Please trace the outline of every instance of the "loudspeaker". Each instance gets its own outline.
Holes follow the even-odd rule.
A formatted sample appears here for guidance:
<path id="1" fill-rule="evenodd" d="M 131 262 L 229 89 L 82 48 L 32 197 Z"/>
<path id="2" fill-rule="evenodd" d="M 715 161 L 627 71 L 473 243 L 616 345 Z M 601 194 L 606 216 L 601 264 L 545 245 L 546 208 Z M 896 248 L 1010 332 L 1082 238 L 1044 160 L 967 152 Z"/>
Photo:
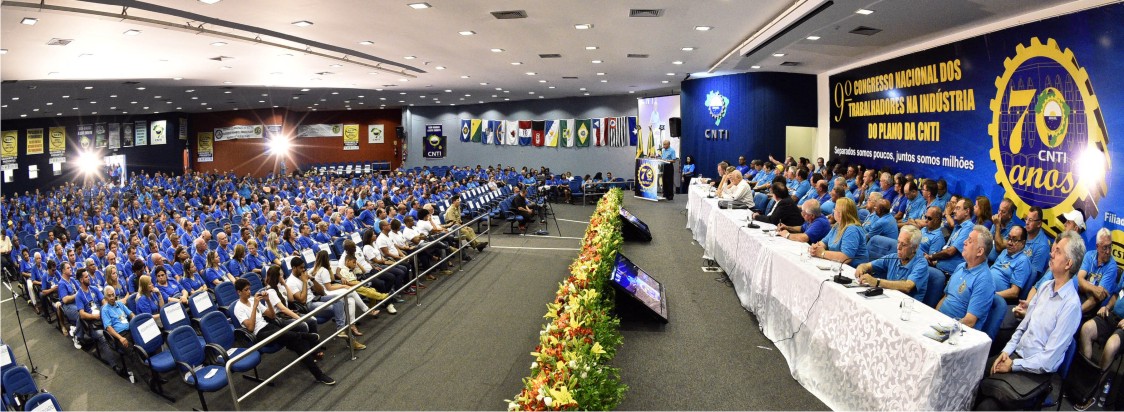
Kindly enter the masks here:
<path id="1" fill-rule="evenodd" d="M 404 127 L 400 126 L 396 127 L 396 136 L 401 139 L 405 139 L 407 136 Z"/>
<path id="2" fill-rule="evenodd" d="M 668 119 L 670 132 L 670 137 L 681 137 L 681 117 L 672 117 Z"/>
<path id="3" fill-rule="evenodd" d="M 650 242 L 653 238 L 647 224 L 643 222 L 637 217 L 626 210 L 622 207 L 619 212 L 622 218 L 622 236 L 625 241 L 635 241 Z"/>

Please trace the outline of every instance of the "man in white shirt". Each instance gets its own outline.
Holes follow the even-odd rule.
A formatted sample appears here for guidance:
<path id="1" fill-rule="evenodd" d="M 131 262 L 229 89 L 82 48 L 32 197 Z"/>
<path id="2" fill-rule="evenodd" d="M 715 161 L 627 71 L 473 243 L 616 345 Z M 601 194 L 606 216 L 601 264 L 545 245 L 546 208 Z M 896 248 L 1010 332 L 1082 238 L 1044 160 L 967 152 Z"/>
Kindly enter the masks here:
<path id="1" fill-rule="evenodd" d="M 286 280 L 286 284 L 292 292 L 294 301 L 304 303 L 311 311 L 316 308 L 325 304 L 323 298 L 326 292 L 322 286 L 311 279 L 311 274 L 305 269 L 305 260 L 298 256 L 291 258 L 292 274 Z M 340 300 L 332 304 L 333 318 L 337 326 L 337 330 L 343 328 L 347 323 L 345 315 L 344 300 Z M 353 340 L 353 345 L 358 344 L 362 346 L 359 342 Z"/>
<path id="2" fill-rule="evenodd" d="M 424 245 L 428 236 L 428 232 L 423 233 L 415 222 L 413 217 L 407 216 L 404 220 L 404 226 L 402 230 L 405 238 L 409 239 L 410 242 L 420 247 Z M 428 257 L 423 261 L 432 262 L 438 262 L 444 259 L 448 253 L 447 246 L 440 243 L 425 246 L 427 247 L 421 251 Z M 449 268 L 449 262 L 442 262 L 437 269 L 439 274 L 444 275 L 451 275 L 453 272 Z M 430 280 L 434 279 L 432 275 L 429 275 Z"/>
<path id="3" fill-rule="evenodd" d="M 281 327 L 274 323 L 268 322 L 266 318 L 274 319 L 276 316 L 267 291 L 263 290 L 256 294 L 252 293 L 248 279 L 239 278 L 234 283 L 240 299 L 235 305 L 234 312 L 239 325 L 246 328 L 259 340 L 264 339 L 280 331 Z M 303 354 L 313 347 L 319 340 L 318 334 L 297 332 L 294 328 L 283 333 L 276 341 L 298 354 Z M 335 381 L 320 369 L 315 358 L 311 356 L 304 358 L 301 362 L 312 374 L 318 382 L 328 385 L 334 385 Z"/>
<path id="4" fill-rule="evenodd" d="M 729 179 L 725 186 L 718 190 L 716 196 L 723 199 L 744 203 L 751 208 L 754 206 L 753 195 L 753 190 L 745 180 L 740 172 L 734 170 L 727 173 L 726 179 Z"/>

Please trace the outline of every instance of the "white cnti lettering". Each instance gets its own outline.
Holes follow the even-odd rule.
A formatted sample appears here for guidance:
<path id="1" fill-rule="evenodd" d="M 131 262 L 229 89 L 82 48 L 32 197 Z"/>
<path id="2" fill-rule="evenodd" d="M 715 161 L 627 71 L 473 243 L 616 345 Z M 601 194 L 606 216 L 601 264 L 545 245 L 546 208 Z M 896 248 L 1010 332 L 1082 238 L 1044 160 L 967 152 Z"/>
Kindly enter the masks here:
<path id="1" fill-rule="evenodd" d="M 1063 151 L 1052 151 L 1040 150 L 1038 153 L 1038 159 L 1042 161 L 1046 161 L 1060 163 L 1068 163 L 1068 153 Z"/>

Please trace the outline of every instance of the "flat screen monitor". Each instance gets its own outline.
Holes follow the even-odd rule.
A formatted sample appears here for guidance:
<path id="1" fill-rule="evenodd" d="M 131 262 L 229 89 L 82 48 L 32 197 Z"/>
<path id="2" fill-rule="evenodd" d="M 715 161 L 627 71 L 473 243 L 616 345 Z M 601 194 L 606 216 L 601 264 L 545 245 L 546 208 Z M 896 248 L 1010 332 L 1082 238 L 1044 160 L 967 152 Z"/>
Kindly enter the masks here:
<path id="1" fill-rule="evenodd" d="M 620 210 L 620 216 L 633 224 L 644 231 L 646 233 L 650 233 L 649 227 L 645 223 L 622 207 Z"/>
<path id="2" fill-rule="evenodd" d="M 659 281 L 653 278 L 647 273 L 622 254 L 617 253 L 616 265 L 611 278 L 613 284 L 637 300 L 660 317 L 665 323 L 668 319 L 668 310 L 663 286 Z"/>

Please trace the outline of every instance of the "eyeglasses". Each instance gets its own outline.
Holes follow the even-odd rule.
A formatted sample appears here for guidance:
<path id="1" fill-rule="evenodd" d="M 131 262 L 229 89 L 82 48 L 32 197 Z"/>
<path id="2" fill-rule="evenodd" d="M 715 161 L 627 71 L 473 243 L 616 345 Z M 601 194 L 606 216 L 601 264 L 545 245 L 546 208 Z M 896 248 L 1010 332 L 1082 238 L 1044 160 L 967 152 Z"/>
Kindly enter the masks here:
<path id="1" fill-rule="evenodd" d="M 1013 238 L 1009 236 L 1005 238 L 1006 239 L 1008 243 L 1013 243 L 1024 242 L 1025 240 L 1026 239 L 1017 238 Z"/>
<path id="2" fill-rule="evenodd" d="M 1031 222 L 1040 222 L 1043 220 L 1040 218 L 1038 219 L 1026 219 L 1026 222 L 1030 223 Z"/>

